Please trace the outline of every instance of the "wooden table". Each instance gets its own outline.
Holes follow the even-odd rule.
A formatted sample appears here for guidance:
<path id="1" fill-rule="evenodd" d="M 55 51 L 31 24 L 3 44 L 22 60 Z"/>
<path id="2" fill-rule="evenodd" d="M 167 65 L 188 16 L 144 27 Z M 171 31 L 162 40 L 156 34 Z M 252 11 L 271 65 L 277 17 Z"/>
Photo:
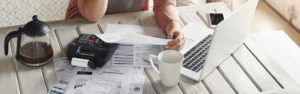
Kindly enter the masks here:
<path id="1" fill-rule="evenodd" d="M 199 82 L 195 82 L 187 78 L 183 77 L 180 78 L 181 80 L 177 86 L 173 87 L 163 87 L 159 82 L 160 79 L 157 73 L 156 73 L 150 68 L 145 69 L 145 75 L 146 77 L 144 85 L 143 93 L 148 94 L 158 93 L 161 94 L 207 94 L 212 93 L 216 94 L 247 93 L 253 94 L 258 93 L 299 93 L 299 87 L 280 66 L 264 53 L 263 49 L 256 43 L 254 39 L 249 38 L 242 46 L 233 53 L 231 57 L 230 57 L 219 66 L 207 77 Z M 17 62 L 14 58 L 14 54 L 16 51 L 16 39 L 13 39 L 10 43 L 10 50 L 8 56 L 4 56 L 4 38 L 8 32 L 15 30 L 21 26 L 15 26 L 11 27 L 6 27 L 0 28 L 0 94 L 46 94 L 47 92 L 57 80 L 54 68 L 53 62 L 41 67 L 28 67 Z M 145 11 L 141 12 L 134 12 L 110 15 L 106 15 L 99 23 L 90 23 L 83 19 L 79 19 L 64 21 L 48 22 L 51 28 L 50 34 L 55 57 L 64 57 L 66 52 L 67 47 L 70 42 L 77 38 L 79 34 L 84 33 L 98 34 L 102 33 L 108 23 L 121 24 L 132 24 L 146 26 L 158 26 L 156 22 L 152 11 Z M 203 19 L 205 23 L 207 18 L 205 15 L 210 11 L 217 9 L 217 11 L 224 13 L 225 17 L 228 17 L 231 13 L 224 3 L 213 3 L 209 4 L 205 4 L 196 6 L 179 7 L 178 9 L 181 21 L 180 22 L 183 26 L 191 22 L 204 22 L 200 19 Z"/>

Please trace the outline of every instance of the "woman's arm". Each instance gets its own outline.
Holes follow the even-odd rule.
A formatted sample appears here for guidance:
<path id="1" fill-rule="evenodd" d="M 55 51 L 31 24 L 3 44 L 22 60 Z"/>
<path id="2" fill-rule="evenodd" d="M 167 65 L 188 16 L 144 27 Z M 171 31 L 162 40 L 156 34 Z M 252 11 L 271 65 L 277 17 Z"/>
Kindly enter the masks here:
<path id="1" fill-rule="evenodd" d="M 84 16 L 83 17 L 92 22 L 96 22 L 100 20 L 104 15 L 106 11 L 108 2 L 108 0 L 70 0 L 69 7 L 68 7 L 66 15 L 66 19 L 70 19 Z"/>
<path id="2" fill-rule="evenodd" d="M 179 21 L 179 18 L 178 13 L 176 9 L 176 0 L 154 0 L 154 8 L 153 10 L 157 21 L 159 25 L 163 28 L 167 35 L 167 38 L 172 39 L 173 39 L 172 41 L 167 44 L 165 48 L 175 50 L 179 50 L 183 48 L 185 41 L 185 39 L 183 34 L 181 31 L 181 27 L 178 21 Z"/>
<path id="3" fill-rule="evenodd" d="M 107 8 L 108 0 L 85 0 L 87 7 L 87 8 L 91 14 L 91 15 L 96 16 L 103 16 L 105 13 Z"/>
<path id="4" fill-rule="evenodd" d="M 163 28 L 165 28 L 168 23 L 172 21 L 179 21 L 179 18 L 178 13 L 176 9 L 176 0 L 154 0 L 154 6 L 153 10 L 157 21 L 159 25 Z"/>

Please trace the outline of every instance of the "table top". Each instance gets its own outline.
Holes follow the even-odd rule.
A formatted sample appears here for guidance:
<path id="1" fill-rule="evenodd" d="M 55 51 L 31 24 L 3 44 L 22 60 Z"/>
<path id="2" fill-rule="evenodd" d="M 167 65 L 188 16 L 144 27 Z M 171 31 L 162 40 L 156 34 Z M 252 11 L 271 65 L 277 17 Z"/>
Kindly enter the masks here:
<path id="1" fill-rule="evenodd" d="M 256 42 L 253 38 L 249 37 L 243 45 L 238 49 L 227 59 L 205 78 L 198 82 L 193 81 L 181 75 L 179 84 L 174 87 L 165 87 L 161 85 L 159 76 L 152 68 L 144 68 L 145 79 L 143 93 L 146 94 L 193 94 L 208 94 L 213 93 L 218 94 L 247 93 L 299 93 L 299 87 L 294 80 L 291 79 L 287 73 L 283 70 L 279 64 L 266 55 L 264 51 Z M 7 33 L 17 29 L 19 26 L 14 26 L 10 27 L 4 27 L 0 28 L 0 92 L 3 94 L 46 94 L 56 81 L 57 80 L 53 62 L 41 67 L 27 67 L 18 62 L 14 58 L 14 54 L 16 51 L 16 38 L 10 41 L 10 49 L 8 57 L 4 55 L 4 39 Z M 139 12 L 134 12 L 108 15 L 104 16 L 102 20 L 97 23 L 91 23 L 83 19 L 78 19 L 63 21 L 48 22 L 51 29 L 50 35 L 55 57 L 64 57 L 65 55 L 68 44 L 78 37 L 80 33 L 100 34 L 104 32 L 107 23 L 120 24 L 132 24 L 146 26 L 158 26 L 152 11 L 141 11 Z M 180 15 L 180 24 L 183 26 L 193 22 L 201 22 L 207 25 L 207 13 L 215 9 L 220 12 L 224 13 L 225 18 L 231 15 L 231 12 L 224 3 L 212 3 L 208 4 L 204 4 L 195 6 L 177 7 Z"/>

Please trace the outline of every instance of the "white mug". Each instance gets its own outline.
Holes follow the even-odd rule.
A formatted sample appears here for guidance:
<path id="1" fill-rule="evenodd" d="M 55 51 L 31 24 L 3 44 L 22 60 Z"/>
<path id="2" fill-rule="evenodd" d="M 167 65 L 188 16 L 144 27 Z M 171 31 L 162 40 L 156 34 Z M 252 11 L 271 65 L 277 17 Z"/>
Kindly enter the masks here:
<path id="1" fill-rule="evenodd" d="M 180 52 L 173 50 L 167 50 L 160 52 L 158 56 L 152 55 L 149 56 L 149 60 L 152 66 L 157 73 L 159 73 L 161 79 L 161 83 L 165 86 L 172 87 L 177 85 L 179 81 L 180 72 L 182 64 L 183 58 L 184 58 L 182 54 Z M 154 58 L 158 58 L 159 71 L 156 67 L 155 67 L 152 59 Z"/>

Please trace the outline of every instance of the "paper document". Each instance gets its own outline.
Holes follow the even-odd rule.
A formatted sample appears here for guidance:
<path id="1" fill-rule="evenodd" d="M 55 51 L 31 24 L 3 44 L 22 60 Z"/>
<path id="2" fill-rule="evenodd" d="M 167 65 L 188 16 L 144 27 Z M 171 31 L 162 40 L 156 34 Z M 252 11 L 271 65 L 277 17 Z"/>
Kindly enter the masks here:
<path id="1" fill-rule="evenodd" d="M 108 24 L 106 30 L 105 29 L 105 34 L 101 34 L 97 35 L 99 38 L 108 43 L 112 43 L 131 44 L 139 44 L 156 45 L 165 45 L 170 41 L 172 40 L 168 39 L 165 39 L 165 35 L 163 31 L 156 27 L 145 26 L 129 25 L 110 24 Z"/>
<path id="2" fill-rule="evenodd" d="M 101 68 L 97 68 L 96 70 L 93 70 L 89 68 L 83 67 L 77 67 L 71 66 L 70 62 L 65 58 L 56 58 L 54 59 L 55 69 L 57 73 L 58 80 L 52 88 L 50 89 L 49 94 L 122 94 L 142 94 L 145 76 L 143 70 L 145 69 L 142 67 L 119 67 L 105 66 Z"/>
<path id="3" fill-rule="evenodd" d="M 129 83 L 129 78 L 127 76 L 123 77 L 119 77 L 115 76 L 114 78 L 106 76 L 96 76 L 98 77 L 93 77 L 93 79 L 87 82 L 87 86 L 85 87 L 86 91 L 83 93 L 89 94 L 93 94 L 91 93 L 97 94 L 95 93 L 100 94 L 122 94 L 122 92 L 128 92 L 129 89 L 125 88 L 128 87 Z M 81 94 L 80 92 L 79 94 Z"/>
<path id="4" fill-rule="evenodd" d="M 67 58 L 55 58 L 53 61 L 55 65 L 55 68 L 57 77 L 57 81 L 51 89 L 50 88 L 49 94 L 62 94 L 60 93 L 67 94 L 72 94 L 70 93 L 65 93 L 71 88 L 70 86 L 72 83 L 73 78 L 77 76 L 77 72 L 80 71 L 91 72 L 92 70 L 93 69 L 82 67 L 77 67 L 71 66 L 71 65 Z"/>
<path id="5" fill-rule="evenodd" d="M 121 24 L 108 24 L 104 32 L 105 34 L 114 33 L 130 32 L 140 33 L 141 34 L 154 37 L 161 38 L 166 38 L 165 32 L 161 29 L 157 27 L 151 26 L 141 26 L 137 25 Z"/>
<path id="6" fill-rule="evenodd" d="M 162 46 L 156 45 L 132 45 L 121 44 L 118 48 L 113 55 L 111 61 L 112 59 L 112 66 L 132 66 L 147 67 L 151 67 L 151 65 L 148 60 L 149 59 L 149 55 L 158 55 L 159 53 L 159 52 L 163 51 L 163 50 Z M 155 63 L 157 63 L 156 61 Z"/>
<path id="7" fill-rule="evenodd" d="M 155 45 L 165 45 L 170 41 L 172 40 L 168 39 L 164 39 L 155 37 L 148 36 L 141 34 L 133 32 L 125 32 L 123 33 L 117 33 L 101 34 L 97 35 L 97 37 L 98 37 L 104 41 L 108 43 L 112 43 L 129 44 L 138 44 Z"/>
<path id="8" fill-rule="evenodd" d="M 134 62 L 134 50 L 133 45 L 131 45 L 121 44 L 121 46 L 120 44 L 114 53 L 111 60 L 112 60 L 112 64 L 113 66 L 118 65 L 135 65 Z"/>

